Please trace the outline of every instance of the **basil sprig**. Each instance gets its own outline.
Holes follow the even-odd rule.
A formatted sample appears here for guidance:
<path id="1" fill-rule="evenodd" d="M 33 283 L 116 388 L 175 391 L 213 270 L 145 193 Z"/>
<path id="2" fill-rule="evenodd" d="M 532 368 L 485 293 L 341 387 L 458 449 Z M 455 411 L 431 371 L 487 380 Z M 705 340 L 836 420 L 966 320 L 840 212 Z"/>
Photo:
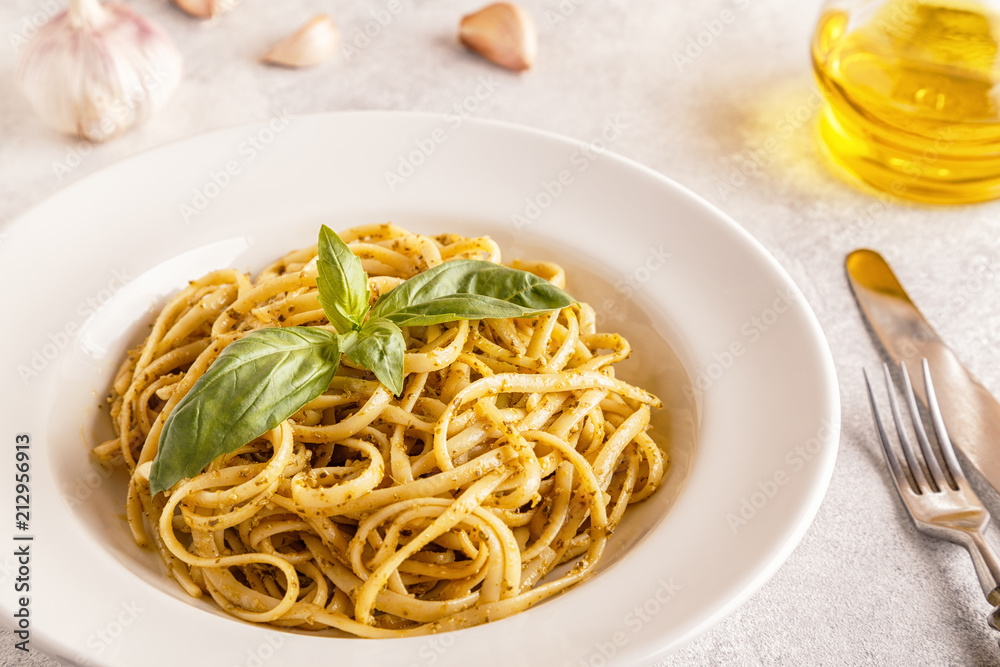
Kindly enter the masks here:
<path id="1" fill-rule="evenodd" d="M 172 410 L 163 427 L 149 477 L 152 494 L 169 489 L 178 481 L 196 474 L 217 457 L 233 451 L 270 430 L 328 389 L 342 355 L 369 371 L 396 396 L 402 394 L 405 346 L 402 326 L 424 326 L 464 319 L 532 317 L 568 306 L 574 301 L 568 294 L 536 275 L 484 261 L 455 259 L 421 273 L 381 296 L 369 310 L 368 278 L 359 259 L 335 232 L 324 225 L 319 234 L 317 266 L 319 301 L 334 330 L 320 327 L 279 327 L 254 330 L 229 345 Z"/>

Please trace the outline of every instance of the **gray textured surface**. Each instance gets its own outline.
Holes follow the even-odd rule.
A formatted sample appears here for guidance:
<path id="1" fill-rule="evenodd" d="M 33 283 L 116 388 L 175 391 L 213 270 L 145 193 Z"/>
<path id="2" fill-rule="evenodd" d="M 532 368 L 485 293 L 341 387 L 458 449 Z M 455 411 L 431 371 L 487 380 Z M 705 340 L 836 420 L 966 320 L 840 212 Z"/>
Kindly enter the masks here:
<path id="1" fill-rule="evenodd" d="M 984 621 L 987 609 L 966 554 L 957 547 L 924 539 L 907 520 L 879 460 L 862 391 L 860 367 L 878 363 L 841 272 L 844 254 L 859 245 L 881 249 L 935 325 L 987 387 L 1000 394 L 1000 368 L 995 343 L 1000 333 L 1000 204 L 947 208 L 884 203 L 832 173 L 815 142 L 816 90 L 809 71 L 808 44 L 820 3 L 771 0 L 708 0 L 699 4 L 582 0 L 523 0 L 539 19 L 542 44 L 536 70 L 523 76 L 507 75 L 462 52 L 453 39 L 458 16 L 477 7 L 480 0 L 431 3 L 403 2 L 404 11 L 353 59 L 310 71 L 292 72 L 259 66 L 253 59 L 272 42 L 321 9 L 333 14 L 348 40 L 382 2 L 351 3 L 245 0 L 235 12 L 210 25 L 189 19 L 161 0 L 135 0 L 132 5 L 162 22 L 183 49 L 187 79 L 166 111 L 151 123 L 90 153 L 62 180 L 53 167 L 70 159 L 78 144 L 43 128 L 16 90 L 11 35 L 21 34 L 25 20 L 47 6 L 42 0 L 6 0 L 0 12 L 0 224 L 80 177 L 145 149 L 214 129 L 262 119 L 286 109 L 292 113 L 355 109 L 411 109 L 443 113 L 471 93 L 481 76 L 497 76 L 502 85 L 475 110 L 474 116 L 512 121 L 588 140 L 598 136 L 606 120 L 620 115 L 628 125 L 612 149 L 670 176 L 714 203 L 745 227 L 775 255 L 805 292 L 830 342 L 842 387 L 843 431 L 835 474 L 817 519 L 784 567 L 735 614 L 658 665 L 984 665 L 1000 663 L 1000 652 Z M 680 69 L 673 56 L 725 8 L 736 17 L 697 59 Z M 11 634 L 0 633 L 0 664 L 55 665 L 36 652 L 23 659 L 13 651 Z M 730 192 L 723 185 L 760 150 L 762 165 Z M 997 494 L 987 499 L 995 513 L 1000 509 Z"/>

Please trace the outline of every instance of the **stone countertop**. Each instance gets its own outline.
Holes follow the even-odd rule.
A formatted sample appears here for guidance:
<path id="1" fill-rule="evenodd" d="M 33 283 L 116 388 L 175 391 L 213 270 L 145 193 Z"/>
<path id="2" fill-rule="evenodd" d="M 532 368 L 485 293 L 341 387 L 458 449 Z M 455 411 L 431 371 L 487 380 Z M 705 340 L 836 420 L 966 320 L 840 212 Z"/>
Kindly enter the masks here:
<path id="1" fill-rule="evenodd" d="M 906 517 L 880 459 L 863 390 L 861 367 L 874 368 L 880 360 L 858 315 L 843 275 L 844 254 L 859 246 L 880 249 L 941 334 L 987 387 L 1000 395 L 1000 365 L 993 345 L 1000 333 L 1000 203 L 955 207 L 921 206 L 880 197 L 835 172 L 815 138 L 820 99 L 810 69 L 808 46 L 820 3 L 771 0 L 707 0 L 703 3 L 629 2 L 622 0 L 522 0 L 539 23 L 540 51 L 534 71 L 513 76 L 466 53 L 454 40 L 458 17 L 481 6 L 473 0 L 427 3 L 399 0 L 401 10 L 385 21 L 387 2 L 352 3 L 244 0 L 233 12 L 207 24 L 189 18 L 163 0 L 135 0 L 130 4 L 168 29 L 184 55 L 186 70 L 182 86 L 161 115 L 109 144 L 93 146 L 52 133 L 35 118 L 15 84 L 17 46 L 36 22 L 61 4 L 55 0 L 7 0 L 0 9 L 0 226 L 78 178 L 146 149 L 216 129 L 290 113 L 382 109 L 461 113 L 523 124 L 586 140 L 596 139 L 609 122 L 622 128 L 611 148 L 676 180 L 728 213 L 774 255 L 804 292 L 830 344 L 841 384 L 842 434 L 834 476 L 815 521 L 782 568 L 735 613 L 657 665 L 1000 665 L 1000 648 L 984 621 L 988 609 L 964 550 L 923 537 Z M 320 10 L 334 16 L 352 53 L 314 70 L 292 71 L 262 66 L 255 60 L 268 46 Z M 12 635 L 0 633 L 0 663 L 45 666 L 58 664 L 37 652 L 14 652 Z M 990 491 L 987 501 L 996 514 L 999 497 Z M 485 82 L 492 92 L 477 96 L 475 90 Z"/>

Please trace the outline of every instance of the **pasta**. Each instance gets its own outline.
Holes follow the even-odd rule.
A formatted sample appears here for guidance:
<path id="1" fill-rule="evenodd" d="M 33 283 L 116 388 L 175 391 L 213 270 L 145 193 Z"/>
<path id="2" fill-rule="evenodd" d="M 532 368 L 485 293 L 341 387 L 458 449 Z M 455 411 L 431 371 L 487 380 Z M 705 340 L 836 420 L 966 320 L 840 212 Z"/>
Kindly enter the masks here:
<path id="1" fill-rule="evenodd" d="M 126 466 L 130 475 L 125 512 L 136 544 L 154 546 L 172 576 L 190 596 L 210 595 L 223 611 L 246 621 L 305 630 L 336 629 L 355 636 L 378 638 L 440 632 L 475 625 L 515 614 L 589 577 L 628 506 L 647 498 L 659 486 L 669 460 L 648 433 L 651 409 L 662 406 L 656 397 L 615 377 L 614 364 L 630 355 L 629 343 L 618 334 L 597 332 L 593 308 L 581 303 L 532 319 L 478 320 L 405 328 L 404 392 L 397 399 L 366 370 L 344 359 L 328 390 L 271 431 L 211 463 L 201 473 L 154 497 L 149 490 L 149 472 L 166 416 L 228 344 L 255 329 L 278 326 L 330 326 L 316 294 L 315 246 L 285 255 L 253 279 L 234 269 L 218 270 L 192 282 L 164 306 L 145 341 L 127 354 L 108 397 L 116 436 L 93 449 L 98 461 Z M 414 274 L 460 257 L 500 262 L 500 250 L 490 238 L 417 235 L 390 224 L 360 226 L 341 233 L 368 273 L 372 301 Z M 542 262 L 513 262 L 515 266 L 564 286 L 566 274 L 558 265 Z"/>

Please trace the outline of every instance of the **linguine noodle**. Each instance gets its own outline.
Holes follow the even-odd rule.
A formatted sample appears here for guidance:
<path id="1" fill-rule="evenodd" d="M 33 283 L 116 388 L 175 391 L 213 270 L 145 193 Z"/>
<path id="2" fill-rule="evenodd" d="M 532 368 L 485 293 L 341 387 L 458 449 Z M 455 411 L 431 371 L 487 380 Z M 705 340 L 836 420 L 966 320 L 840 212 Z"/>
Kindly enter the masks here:
<path id="1" fill-rule="evenodd" d="M 629 343 L 618 334 L 596 332 L 594 310 L 583 302 L 533 319 L 477 320 L 406 328 L 404 393 L 397 399 L 368 372 L 344 358 L 328 390 L 280 425 L 161 494 L 150 496 L 149 470 L 166 416 L 228 344 L 257 328 L 281 326 L 330 326 L 317 297 L 314 247 L 287 253 L 253 280 L 234 269 L 216 271 L 192 282 L 162 308 L 147 339 L 127 355 L 109 395 L 116 437 L 94 448 L 98 461 L 123 463 L 128 469 L 127 519 L 137 545 L 153 544 L 175 580 L 192 596 L 210 595 L 222 610 L 243 620 L 308 630 L 336 629 L 362 637 L 391 637 L 451 630 L 510 616 L 589 577 L 628 505 L 643 500 L 657 489 L 666 467 L 665 455 L 647 433 L 651 409 L 662 405 L 656 397 L 615 377 L 614 364 L 630 355 Z M 340 234 L 368 272 L 372 301 L 409 277 L 446 261 L 462 258 L 500 262 L 500 250 L 490 238 L 427 237 L 385 224 L 356 227 Z M 540 262 L 513 262 L 514 267 L 530 271 L 563 288 L 566 276 L 558 265 Z"/>

